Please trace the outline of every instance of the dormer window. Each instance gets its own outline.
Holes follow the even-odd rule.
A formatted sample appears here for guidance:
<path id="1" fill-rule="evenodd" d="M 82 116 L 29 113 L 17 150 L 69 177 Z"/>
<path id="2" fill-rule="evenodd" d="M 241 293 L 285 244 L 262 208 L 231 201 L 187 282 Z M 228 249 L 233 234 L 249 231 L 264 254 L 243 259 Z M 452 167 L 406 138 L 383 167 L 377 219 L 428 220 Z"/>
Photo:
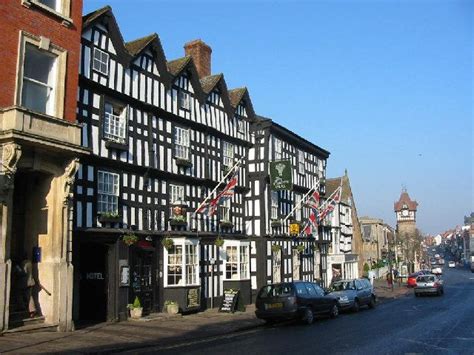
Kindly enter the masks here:
<path id="1" fill-rule="evenodd" d="M 109 54 L 99 49 L 95 48 L 94 48 L 93 55 L 93 70 L 94 70 L 104 75 L 108 75 L 109 58 Z"/>
<path id="2" fill-rule="evenodd" d="M 190 94 L 186 92 L 182 91 L 179 91 L 178 97 L 178 101 L 179 107 L 180 109 L 189 110 L 190 110 L 191 104 L 190 105 L 191 99 Z"/>
<path id="3" fill-rule="evenodd" d="M 239 133 L 245 133 L 245 124 L 243 120 L 241 119 L 237 119 L 237 128 Z"/>

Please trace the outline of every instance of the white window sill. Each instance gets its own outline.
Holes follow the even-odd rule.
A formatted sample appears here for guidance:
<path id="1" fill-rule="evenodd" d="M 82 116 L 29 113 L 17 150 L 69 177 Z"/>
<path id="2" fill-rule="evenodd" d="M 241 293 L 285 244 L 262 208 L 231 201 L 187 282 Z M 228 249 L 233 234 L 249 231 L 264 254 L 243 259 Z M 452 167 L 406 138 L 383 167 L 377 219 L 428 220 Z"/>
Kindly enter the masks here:
<path id="1" fill-rule="evenodd" d="M 192 287 L 198 287 L 202 285 L 199 284 L 186 284 L 182 285 L 165 285 L 164 288 L 175 288 Z"/>
<path id="2" fill-rule="evenodd" d="M 35 0 L 22 0 L 22 5 L 28 8 L 29 8 L 33 5 L 51 14 L 61 20 L 62 20 L 62 25 L 66 27 L 70 27 L 73 25 L 73 21 L 70 17 L 66 16 L 59 12 Z"/>

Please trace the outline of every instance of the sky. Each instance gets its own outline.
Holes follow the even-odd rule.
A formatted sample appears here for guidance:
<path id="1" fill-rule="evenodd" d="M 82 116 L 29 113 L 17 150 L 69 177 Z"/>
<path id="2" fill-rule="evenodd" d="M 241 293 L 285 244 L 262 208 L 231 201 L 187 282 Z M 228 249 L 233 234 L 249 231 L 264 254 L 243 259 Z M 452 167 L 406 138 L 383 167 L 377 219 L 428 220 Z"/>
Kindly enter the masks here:
<path id="1" fill-rule="evenodd" d="M 159 36 L 168 61 L 184 56 L 183 44 L 198 37 L 212 47 L 212 73 L 224 73 L 228 89 L 247 86 L 256 113 L 270 118 L 330 152 L 327 168 L 328 177 L 342 176 L 347 168 L 359 216 L 379 217 L 392 226 L 396 224 L 393 206 L 405 186 L 411 198 L 418 202 L 417 226 L 425 234 L 436 234 L 463 224 L 463 217 L 474 211 L 473 73 L 474 1 L 464 0 L 343 0 L 311 1 L 229 0 L 225 1 L 143 0 L 84 0 L 84 14 L 107 5 L 111 5 L 125 42 L 156 32 Z"/>

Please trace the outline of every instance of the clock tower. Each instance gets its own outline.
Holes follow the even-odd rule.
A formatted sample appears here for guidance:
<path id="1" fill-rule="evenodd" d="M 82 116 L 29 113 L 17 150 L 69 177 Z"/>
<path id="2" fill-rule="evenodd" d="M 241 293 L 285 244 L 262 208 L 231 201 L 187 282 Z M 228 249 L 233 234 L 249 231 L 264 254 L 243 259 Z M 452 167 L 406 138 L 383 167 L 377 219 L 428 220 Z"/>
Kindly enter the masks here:
<path id="1" fill-rule="evenodd" d="M 418 203 L 410 198 L 405 188 L 402 191 L 402 192 L 398 201 L 394 203 L 394 210 L 396 214 L 397 224 L 397 233 L 403 234 L 414 235 L 416 231 L 416 214 Z"/>

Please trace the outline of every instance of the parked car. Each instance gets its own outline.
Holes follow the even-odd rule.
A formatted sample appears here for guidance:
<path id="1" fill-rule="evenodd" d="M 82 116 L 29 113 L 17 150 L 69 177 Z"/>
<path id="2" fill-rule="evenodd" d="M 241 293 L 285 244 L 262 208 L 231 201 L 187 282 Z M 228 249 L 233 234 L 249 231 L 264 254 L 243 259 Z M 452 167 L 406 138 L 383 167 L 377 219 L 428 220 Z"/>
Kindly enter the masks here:
<path id="1" fill-rule="evenodd" d="M 448 267 L 451 268 L 455 268 L 456 267 L 456 263 L 453 261 L 449 261 L 448 263 Z"/>
<path id="2" fill-rule="evenodd" d="M 287 319 L 298 319 L 303 320 L 307 325 L 312 323 L 315 315 L 327 314 L 332 318 L 338 317 L 339 311 L 339 306 L 337 298 L 331 295 L 326 295 L 323 289 L 315 283 L 297 281 L 295 282 L 271 284 L 262 287 L 259 292 L 256 299 L 256 317 L 262 319 L 269 323 Z"/>
<path id="3" fill-rule="evenodd" d="M 425 294 L 435 294 L 439 296 L 444 293 L 443 281 L 439 277 L 435 275 L 419 275 L 416 280 L 416 285 L 414 291 L 416 297 Z"/>
<path id="4" fill-rule="evenodd" d="M 376 304 L 376 297 L 372 285 L 368 279 L 356 279 L 354 280 L 341 280 L 332 283 L 329 289 L 330 294 L 338 298 L 340 309 L 343 310 L 349 309 L 355 312 L 359 311 L 360 307 L 367 304 L 369 308 L 374 308 Z"/>
<path id="5" fill-rule="evenodd" d="M 432 268 L 431 272 L 433 273 L 431 274 L 438 275 L 442 275 L 443 271 L 442 273 L 442 268 L 440 267 L 434 267 L 436 268 Z"/>

